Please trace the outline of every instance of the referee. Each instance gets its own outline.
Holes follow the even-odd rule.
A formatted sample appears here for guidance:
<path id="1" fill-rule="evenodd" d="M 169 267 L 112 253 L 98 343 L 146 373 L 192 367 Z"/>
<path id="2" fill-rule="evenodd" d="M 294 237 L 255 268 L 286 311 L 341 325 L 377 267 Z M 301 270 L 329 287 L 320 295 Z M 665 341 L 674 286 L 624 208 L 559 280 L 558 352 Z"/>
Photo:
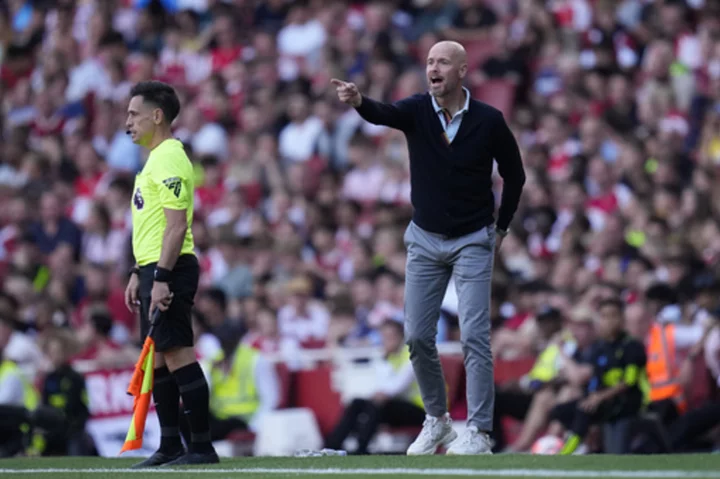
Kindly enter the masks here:
<path id="1" fill-rule="evenodd" d="M 381 103 L 361 95 L 354 84 L 332 79 L 340 100 L 353 106 L 365 120 L 404 131 L 409 148 L 413 218 L 404 235 L 407 254 L 405 297 L 405 336 L 427 414 L 421 434 L 406 452 L 410 455 L 433 454 L 440 445 L 450 445 L 446 454 L 466 455 L 490 453 L 494 395 L 493 366 L 490 345 L 490 295 L 494 250 L 499 247 L 518 205 L 525 179 L 524 170 L 517 144 L 500 111 L 472 98 L 462 82 L 467 73 L 466 52 L 460 43 L 444 41 L 436 44 L 429 51 L 426 66 L 429 93 L 418 94 L 391 104 Z M 468 425 L 463 436 L 457 439 L 448 412 L 445 383 L 435 341 L 441 304 L 450 278 L 453 273 L 459 300 L 459 318 L 467 381 Z M 495 204 L 492 188 L 493 159 L 497 164 L 504 185 L 497 223 L 494 219 Z"/>
<path id="2" fill-rule="evenodd" d="M 136 176 L 132 199 L 133 249 L 136 264 L 131 271 L 125 294 L 126 305 L 132 310 L 140 309 L 142 337 L 149 333 L 151 313 L 157 308 L 161 311 L 153 331 L 156 350 L 153 396 L 161 428 L 161 443 L 159 451 L 135 467 L 143 467 L 217 463 L 219 459 L 210 441 L 208 384 L 194 353 L 191 311 L 199 280 L 199 264 L 194 252 L 194 243 L 191 231 L 194 192 L 193 169 L 181 142 L 171 137 L 171 124 L 181 110 L 179 100 L 172 86 L 155 81 L 136 84 L 131 91 L 126 128 L 133 141 L 151 151 L 142 171 Z M 189 452 L 185 453 L 180 437 L 179 420 L 179 401 L 181 396 L 192 435 Z"/>

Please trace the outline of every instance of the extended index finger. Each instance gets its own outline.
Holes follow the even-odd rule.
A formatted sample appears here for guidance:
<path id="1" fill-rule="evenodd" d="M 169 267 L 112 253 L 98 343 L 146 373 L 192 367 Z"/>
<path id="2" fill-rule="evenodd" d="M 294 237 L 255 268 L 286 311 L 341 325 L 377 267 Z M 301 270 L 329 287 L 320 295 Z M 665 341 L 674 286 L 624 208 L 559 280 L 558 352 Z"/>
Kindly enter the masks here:
<path id="1" fill-rule="evenodd" d="M 347 85 L 347 83 L 341 80 L 334 78 L 333 77 L 330 81 L 331 84 L 337 87 L 346 87 Z"/>

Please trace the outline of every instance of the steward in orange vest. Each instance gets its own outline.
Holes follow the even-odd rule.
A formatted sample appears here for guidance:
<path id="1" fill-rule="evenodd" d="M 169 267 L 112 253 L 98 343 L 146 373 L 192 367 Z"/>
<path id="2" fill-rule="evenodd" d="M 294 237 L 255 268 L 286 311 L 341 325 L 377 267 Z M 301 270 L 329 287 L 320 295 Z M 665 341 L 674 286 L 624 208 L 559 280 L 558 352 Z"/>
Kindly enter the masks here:
<path id="1" fill-rule="evenodd" d="M 675 328 L 674 324 L 665 324 L 655 323 L 650 330 L 646 345 L 647 363 L 646 370 L 651 389 L 650 394 L 650 401 L 655 402 L 669 399 L 674 401 L 679 414 L 683 414 L 687 409 L 687 402 L 684 392 L 684 387 L 681 380 L 680 368 L 676 353 Z"/>

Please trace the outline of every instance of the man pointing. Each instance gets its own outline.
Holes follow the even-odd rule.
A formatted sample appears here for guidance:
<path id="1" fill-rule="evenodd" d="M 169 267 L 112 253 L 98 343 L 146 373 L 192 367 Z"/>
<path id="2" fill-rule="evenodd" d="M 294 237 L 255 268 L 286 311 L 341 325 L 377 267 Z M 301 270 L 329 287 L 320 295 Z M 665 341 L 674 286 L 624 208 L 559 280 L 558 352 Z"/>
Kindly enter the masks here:
<path id="1" fill-rule="evenodd" d="M 405 296 L 405 336 L 427 414 L 422 431 L 407 451 L 408 455 L 434 454 L 440 445 L 449 446 L 446 453 L 459 455 L 490 453 L 494 393 L 493 366 L 490 345 L 490 293 L 494 251 L 501 244 L 518 205 L 525 179 L 524 171 L 517 144 L 500 111 L 472 98 L 462 82 L 467 73 L 466 52 L 460 43 L 443 41 L 433 46 L 428 55 L 426 69 L 429 92 L 415 95 L 391 104 L 381 103 L 361 95 L 355 84 L 332 79 L 340 100 L 354 107 L 363 118 L 374 124 L 384 125 L 403 131 L 408 142 L 414 215 L 404 237 L 407 253 Z M 450 278 L 453 273 L 459 300 L 459 320 L 467 379 L 468 427 L 459 439 L 454 431 L 448 412 L 445 383 L 435 341 L 440 308 Z M 495 204 L 492 188 L 493 159 L 496 163 L 504 184 L 497 222 L 494 218 Z"/>

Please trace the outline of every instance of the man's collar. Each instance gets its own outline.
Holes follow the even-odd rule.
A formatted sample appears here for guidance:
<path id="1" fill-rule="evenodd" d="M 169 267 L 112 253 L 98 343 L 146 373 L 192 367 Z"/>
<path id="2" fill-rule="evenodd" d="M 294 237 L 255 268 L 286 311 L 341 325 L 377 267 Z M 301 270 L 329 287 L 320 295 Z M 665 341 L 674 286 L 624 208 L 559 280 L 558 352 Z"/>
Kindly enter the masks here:
<path id="1" fill-rule="evenodd" d="M 467 112 L 469 108 L 470 96 L 470 92 L 466 87 L 462 87 L 465 94 L 465 102 L 463 108 L 458 112 Z M 444 108 L 437 103 L 436 98 L 432 95 L 430 95 L 433 106 L 437 114 Z"/>

